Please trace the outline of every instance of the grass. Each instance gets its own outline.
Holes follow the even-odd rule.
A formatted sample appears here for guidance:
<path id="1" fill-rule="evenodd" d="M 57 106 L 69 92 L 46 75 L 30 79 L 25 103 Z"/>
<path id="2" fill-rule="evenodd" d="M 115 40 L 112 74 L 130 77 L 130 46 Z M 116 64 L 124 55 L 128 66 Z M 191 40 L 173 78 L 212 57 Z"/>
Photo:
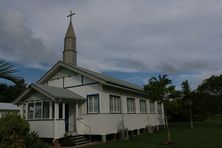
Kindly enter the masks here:
<path id="1" fill-rule="evenodd" d="M 165 145 L 164 142 L 166 142 L 167 133 L 166 132 L 164 128 L 160 131 L 152 134 L 145 134 L 140 136 L 136 136 L 130 139 L 131 140 L 110 142 L 106 144 L 100 144 L 91 146 L 91 148 L 138 148 L 142 147 L 155 148 L 222 148 L 222 118 L 215 118 L 213 119 L 209 119 L 204 122 L 195 122 L 194 125 L 194 129 L 190 129 L 188 123 L 180 123 L 170 124 L 171 132 L 173 143 L 174 144 L 169 145 Z"/>

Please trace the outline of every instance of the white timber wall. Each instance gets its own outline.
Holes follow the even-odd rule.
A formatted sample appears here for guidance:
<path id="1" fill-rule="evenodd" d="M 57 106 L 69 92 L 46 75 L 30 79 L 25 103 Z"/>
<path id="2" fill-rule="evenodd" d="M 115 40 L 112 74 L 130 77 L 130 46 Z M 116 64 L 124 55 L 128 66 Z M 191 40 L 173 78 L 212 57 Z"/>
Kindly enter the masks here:
<path id="1" fill-rule="evenodd" d="M 124 128 L 126 128 L 129 130 L 133 130 L 137 129 L 144 128 L 149 125 L 150 126 L 164 125 L 164 117 L 163 113 L 157 113 L 157 105 L 155 105 L 155 113 L 150 114 L 149 100 L 146 99 L 142 96 L 137 95 L 129 92 L 130 91 L 119 91 L 115 89 L 107 89 L 101 88 L 99 94 L 100 92 L 100 113 L 98 114 L 83 114 L 83 118 L 79 119 L 81 121 L 87 125 L 89 125 L 91 130 L 91 134 L 100 135 L 105 135 L 113 133 L 117 133 L 122 127 L 122 122 L 124 122 Z M 110 113 L 109 100 L 110 95 L 113 95 L 120 96 L 121 100 L 122 113 Z M 127 98 L 133 98 L 135 99 L 136 109 L 136 113 L 128 113 L 127 110 Z M 89 130 L 85 125 L 80 122 L 78 122 L 78 133 L 81 134 L 89 134 Z M 140 100 L 146 100 L 147 111 L 149 111 L 146 113 L 140 113 Z M 156 101 L 155 104 L 157 104 Z"/>
<path id="2" fill-rule="evenodd" d="M 117 133 L 122 127 L 122 122 L 124 122 L 124 128 L 128 128 L 128 130 L 132 130 L 137 129 L 144 128 L 149 125 L 149 126 L 153 126 L 160 125 L 164 124 L 164 117 L 163 113 L 157 113 L 157 104 L 155 101 L 155 113 L 150 113 L 149 100 L 145 99 L 144 96 L 139 95 L 126 90 L 124 91 L 120 91 L 116 89 L 108 88 L 104 88 L 103 85 L 81 75 L 76 74 L 67 70 L 62 70 L 54 75 L 47 83 L 48 86 L 62 87 L 66 88 L 86 98 L 88 94 L 89 95 L 95 94 L 99 94 L 99 114 L 87 114 L 87 101 L 81 104 L 78 104 L 78 114 L 76 118 L 77 120 L 77 134 L 85 134 L 104 135 L 113 133 Z M 120 96 L 121 100 L 122 112 L 117 114 L 110 113 L 109 100 L 109 95 L 113 95 Z M 135 98 L 136 109 L 136 113 L 127 113 L 127 98 Z M 147 106 L 147 113 L 140 113 L 140 99 L 146 100 Z"/>

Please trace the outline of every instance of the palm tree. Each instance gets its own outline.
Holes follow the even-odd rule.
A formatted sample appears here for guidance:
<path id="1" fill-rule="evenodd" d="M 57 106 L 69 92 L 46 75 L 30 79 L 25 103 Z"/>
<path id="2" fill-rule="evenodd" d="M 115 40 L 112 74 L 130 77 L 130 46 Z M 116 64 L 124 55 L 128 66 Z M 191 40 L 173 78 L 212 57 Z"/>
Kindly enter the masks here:
<path id="1" fill-rule="evenodd" d="M 168 76 L 166 75 L 160 75 L 156 78 L 157 77 L 153 77 L 148 80 L 148 84 L 144 85 L 144 89 L 147 95 L 151 100 L 155 100 L 160 102 L 164 104 L 165 123 L 166 124 L 167 134 L 168 135 L 167 140 L 168 144 L 171 144 L 172 142 L 170 131 L 168 123 L 168 121 L 166 109 L 167 101 L 168 101 L 174 97 L 176 96 L 175 86 L 171 85 L 172 83 L 172 81 L 166 77 Z"/>
<path id="2" fill-rule="evenodd" d="M 20 85 L 20 83 L 22 80 L 20 77 L 14 76 L 15 71 L 16 73 L 16 68 L 10 63 L 5 60 L 1 59 L 0 60 L 0 78 L 8 80 L 16 84 L 16 85 Z"/>
<path id="3" fill-rule="evenodd" d="M 192 113 L 192 106 L 191 93 L 192 95 L 191 90 L 188 80 L 185 81 L 183 81 L 181 85 L 182 89 L 182 91 L 181 91 L 183 95 L 183 99 L 185 103 L 185 106 L 186 104 L 189 108 L 190 123 L 190 127 L 193 128 L 193 124 Z"/>

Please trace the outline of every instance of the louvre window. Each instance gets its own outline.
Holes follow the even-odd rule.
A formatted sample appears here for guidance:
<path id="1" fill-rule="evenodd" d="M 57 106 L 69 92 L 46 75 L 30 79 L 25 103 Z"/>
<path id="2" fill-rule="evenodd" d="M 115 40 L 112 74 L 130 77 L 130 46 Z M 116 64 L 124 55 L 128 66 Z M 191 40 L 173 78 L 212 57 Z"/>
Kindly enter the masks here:
<path id="1" fill-rule="evenodd" d="M 150 102 L 150 113 L 155 113 L 155 106 L 154 102 Z"/>
<path id="2" fill-rule="evenodd" d="M 88 113 L 99 113 L 99 95 L 97 94 L 95 95 L 89 95 L 87 96 L 88 104 Z"/>
<path id="3" fill-rule="evenodd" d="M 34 109 L 34 103 L 29 103 L 28 106 L 28 119 L 33 119 Z"/>
<path id="4" fill-rule="evenodd" d="M 35 118 L 41 118 L 42 108 L 42 102 L 39 102 L 35 103 Z"/>
<path id="5" fill-rule="evenodd" d="M 135 113 L 136 112 L 135 103 L 135 99 L 131 98 L 127 98 L 127 109 L 128 113 Z"/>
<path id="6" fill-rule="evenodd" d="M 120 111 L 121 109 L 121 105 L 120 96 L 118 96 L 110 95 L 110 101 L 109 99 L 110 105 L 110 112 L 113 113 L 119 113 L 122 111 Z"/>
<path id="7" fill-rule="evenodd" d="M 43 102 L 43 118 L 49 118 L 49 102 Z"/>
<path id="8" fill-rule="evenodd" d="M 158 113 L 162 113 L 162 107 L 161 103 L 158 103 L 157 105 Z"/>
<path id="9" fill-rule="evenodd" d="M 49 101 L 40 101 L 42 102 L 28 103 L 28 119 L 41 119 L 43 118 L 48 119 L 49 117 L 49 110 L 50 104 L 49 106 Z"/>
<path id="10" fill-rule="evenodd" d="M 142 113 L 146 113 L 146 100 L 140 100 L 140 112 Z"/>

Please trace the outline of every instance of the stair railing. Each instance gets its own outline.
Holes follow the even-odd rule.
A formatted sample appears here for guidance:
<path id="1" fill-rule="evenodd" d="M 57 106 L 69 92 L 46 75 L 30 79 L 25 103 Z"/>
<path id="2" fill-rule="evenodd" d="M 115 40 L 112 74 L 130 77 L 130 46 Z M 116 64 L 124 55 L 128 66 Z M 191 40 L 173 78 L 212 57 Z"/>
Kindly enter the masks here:
<path id="1" fill-rule="evenodd" d="M 80 120 L 80 118 L 77 118 L 77 120 L 89 129 L 89 139 L 91 143 L 91 129 L 87 124 Z"/>

